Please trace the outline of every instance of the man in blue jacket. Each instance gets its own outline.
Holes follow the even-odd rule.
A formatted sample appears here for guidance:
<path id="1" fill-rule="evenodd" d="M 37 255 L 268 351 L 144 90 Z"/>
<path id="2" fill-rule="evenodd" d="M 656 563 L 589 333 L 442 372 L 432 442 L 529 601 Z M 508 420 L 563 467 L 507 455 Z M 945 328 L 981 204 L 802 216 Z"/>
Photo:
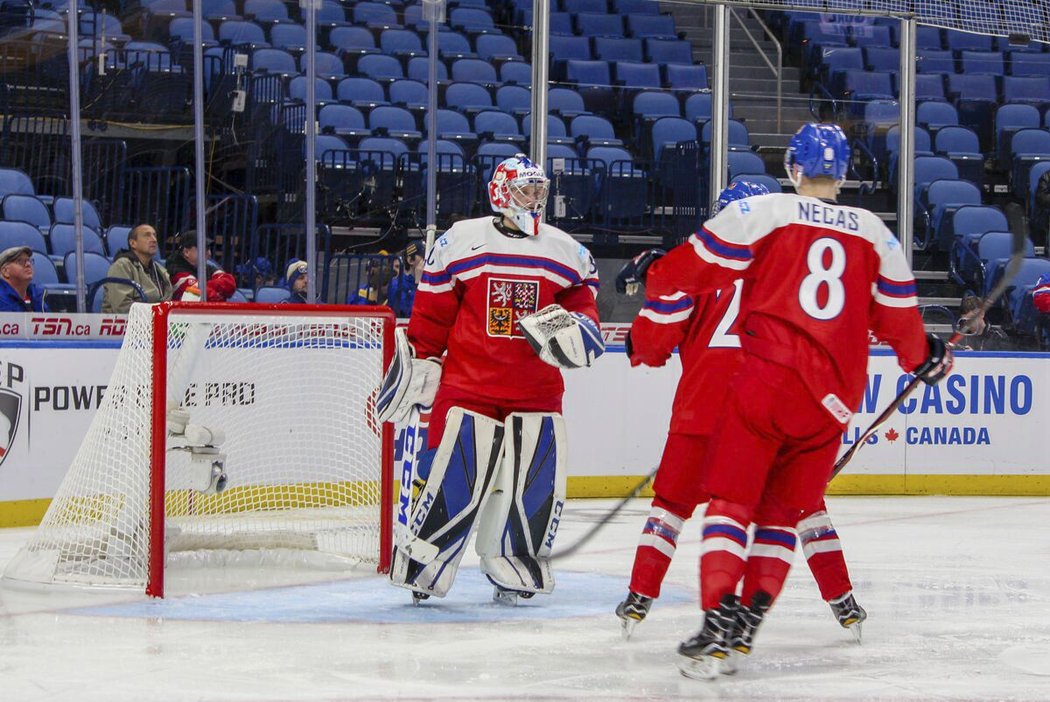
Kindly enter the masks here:
<path id="1" fill-rule="evenodd" d="M 0 312 L 48 312 L 44 299 L 43 290 L 32 284 L 34 271 L 33 267 L 32 250 L 27 246 L 15 246 L 0 252 Z"/>

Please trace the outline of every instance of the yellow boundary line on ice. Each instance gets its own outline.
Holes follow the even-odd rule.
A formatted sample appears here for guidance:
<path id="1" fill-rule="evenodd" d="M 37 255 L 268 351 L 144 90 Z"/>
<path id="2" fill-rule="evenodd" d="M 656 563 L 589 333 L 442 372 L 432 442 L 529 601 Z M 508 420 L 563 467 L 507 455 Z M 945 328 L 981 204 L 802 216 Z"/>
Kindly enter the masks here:
<path id="1" fill-rule="evenodd" d="M 827 493 L 831 495 L 944 495 L 967 496 L 1050 496 L 1050 475 L 841 475 L 832 482 Z M 568 498 L 612 498 L 623 497 L 643 478 L 639 476 L 577 476 L 568 478 Z M 50 503 L 50 498 L 0 502 L 0 527 L 22 527 L 35 525 L 40 522 Z M 643 497 L 653 495 L 650 489 L 642 493 Z"/>

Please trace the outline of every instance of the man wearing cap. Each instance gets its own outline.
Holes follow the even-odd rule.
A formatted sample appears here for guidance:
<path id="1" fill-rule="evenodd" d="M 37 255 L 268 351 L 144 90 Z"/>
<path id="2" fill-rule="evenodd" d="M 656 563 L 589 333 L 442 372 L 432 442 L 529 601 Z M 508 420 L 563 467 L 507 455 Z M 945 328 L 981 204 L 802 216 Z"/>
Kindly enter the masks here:
<path id="1" fill-rule="evenodd" d="M 178 238 L 177 248 L 166 261 L 166 266 L 173 288 L 172 300 L 197 301 L 201 299 L 197 276 L 199 258 L 197 232 L 192 229 L 181 234 Z M 224 302 L 236 292 L 236 280 L 232 275 L 224 271 L 209 260 L 206 269 L 208 274 L 207 285 L 207 302 Z M 211 239 L 205 239 L 205 255 L 210 256 Z"/>
<path id="2" fill-rule="evenodd" d="M 295 304 L 303 304 L 308 302 L 307 297 L 308 279 L 308 265 L 306 261 L 293 259 L 290 263 L 286 271 L 286 283 L 290 292 L 289 297 L 285 302 Z"/>
<path id="3" fill-rule="evenodd" d="M 172 287 L 167 271 L 154 258 L 158 249 L 157 233 L 153 225 L 141 224 L 132 229 L 128 235 L 128 248 L 118 251 L 107 273 L 107 277 L 126 279 L 138 286 L 145 295 L 144 300 L 133 286 L 126 283 L 108 282 L 104 285 L 104 295 L 101 312 L 127 314 L 133 302 L 143 302 L 154 303 L 172 299 Z"/>
<path id="4" fill-rule="evenodd" d="M 0 312 L 46 312 L 47 308 L 43 298 L 43 290 L 33 285 L 32 281 L 34 272 L 31 249 L 27 246 L 15 246 L 0 252 Z"/>

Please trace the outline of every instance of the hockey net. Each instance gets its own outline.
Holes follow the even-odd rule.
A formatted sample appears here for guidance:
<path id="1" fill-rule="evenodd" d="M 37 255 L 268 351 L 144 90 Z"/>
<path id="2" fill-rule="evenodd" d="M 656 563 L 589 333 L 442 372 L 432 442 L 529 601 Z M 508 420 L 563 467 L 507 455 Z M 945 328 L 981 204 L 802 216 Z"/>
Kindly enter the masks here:
<path id="1" fill-rule="evenodd" d="M 391 430 L 374 418 L 374 397 L 392 348 L 394 317 L 386 308 L 318 306 L 160 303 L 132 306 L 121 350 L 102 404 L 36 534 L 10 563 L 3 576 L 17 581 L 140 589 L 163 597 L 165 560 L 170 552 L 199 549 L 320 551 L 348 561 L 372 563 L 381 570 L 388 569 L 391 501 Z M 225 456 L 226 488 L 219 492 L 211 484 L 213 463 L 196 461 L 189 450 L 174 450 L 165 424 L 168 407 L 184 408 L 192 423 L 225 433 L 219 449 Z"/>
<path id="2" fill-rule="evenodd" d="M 880 16 L 907 17 L 914 18 L 918 23 L 975 33 L 1009 37 L 1013 35 L 1039 42 L 1050 42 L 1050 6 L 1036 0 L 736 0 L 728 4 L 759 8 L 792 11 L 807 11 L 825 13 L 827 22 L 848 24 L 862 22 L 864 17 Z"/>

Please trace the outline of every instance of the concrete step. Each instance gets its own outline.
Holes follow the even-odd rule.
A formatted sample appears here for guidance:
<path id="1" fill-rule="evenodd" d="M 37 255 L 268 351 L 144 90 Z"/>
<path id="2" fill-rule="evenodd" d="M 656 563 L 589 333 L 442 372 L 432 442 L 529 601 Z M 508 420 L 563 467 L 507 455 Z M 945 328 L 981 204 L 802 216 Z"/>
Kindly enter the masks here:
<path id="1" fill-rule="evenodd" d="M 730 70 L 741 67 L 750 68 L 760 68 L 771 76 L 772 72 L 768 65 L 759 54 L 752 51 L 732 51 L 730 55 Z M 693 55 L 694 61 L 703 63 L 710 66 L 713 62 L 711 48 L 697 48 L 694 44 Z M 775 67 L 775 54 L 766 54 L 771 61 Z M 794 81 L 798 80 L 797 68 L 790 78 Z M 789 67 L 783 67 L 785 71 Z"/>

